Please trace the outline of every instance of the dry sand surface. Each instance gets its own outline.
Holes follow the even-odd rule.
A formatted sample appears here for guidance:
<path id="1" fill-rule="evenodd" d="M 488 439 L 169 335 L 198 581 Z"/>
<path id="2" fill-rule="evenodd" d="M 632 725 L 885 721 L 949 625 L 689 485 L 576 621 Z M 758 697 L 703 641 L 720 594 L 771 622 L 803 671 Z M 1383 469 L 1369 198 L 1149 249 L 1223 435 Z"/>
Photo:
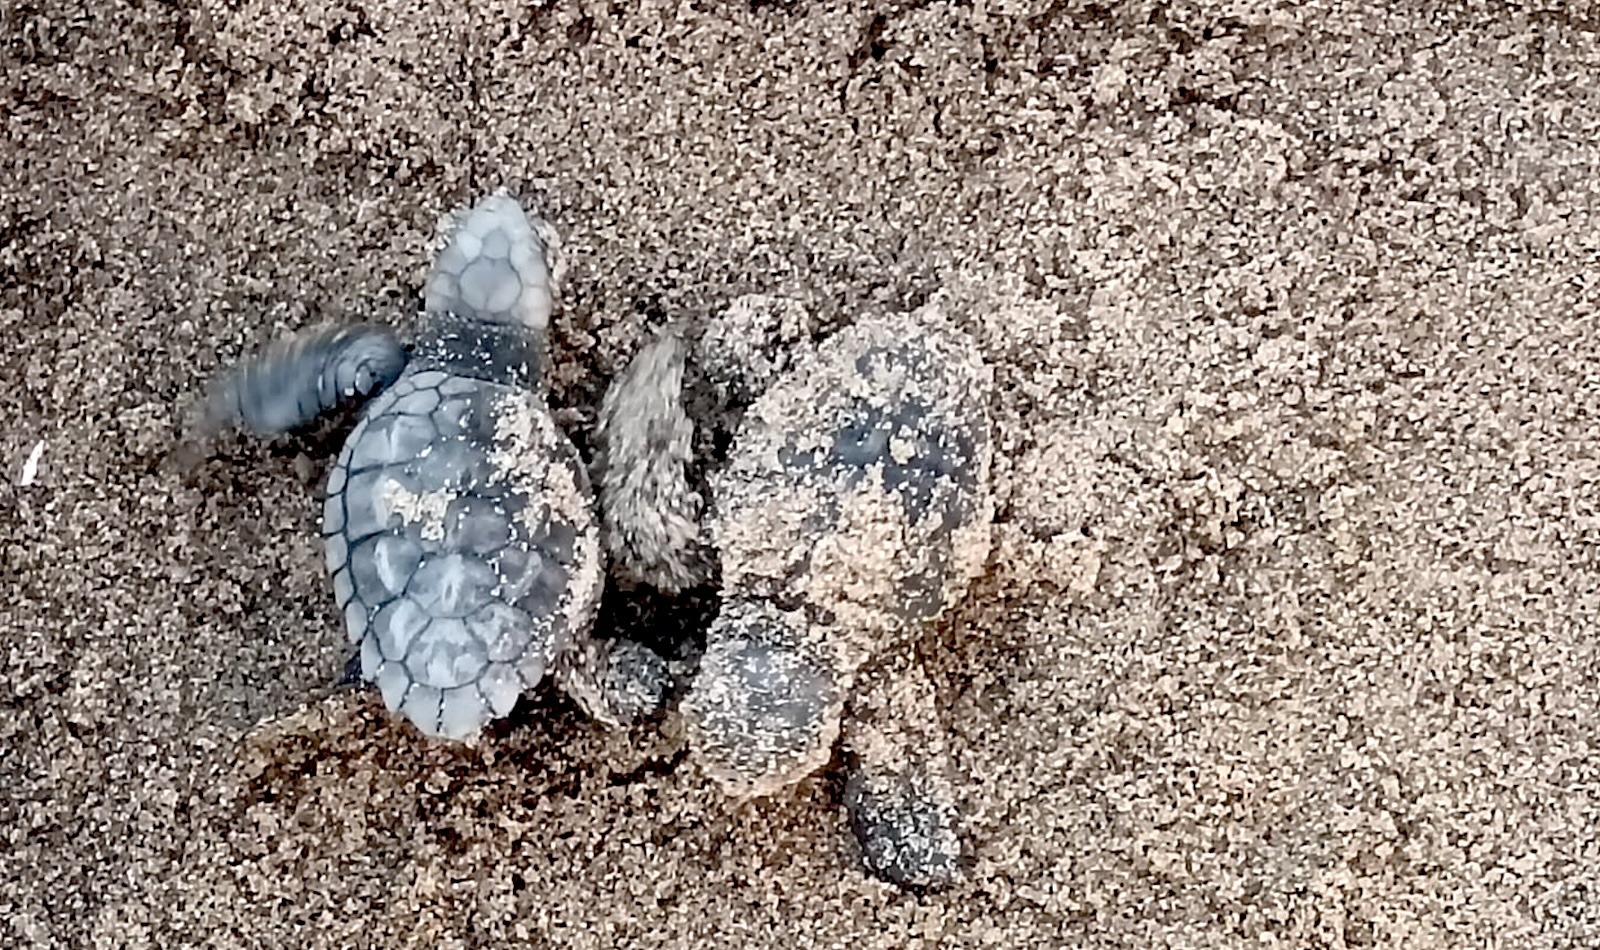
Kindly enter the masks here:
<path id="1" fill-rule="evenodd" d="M 1600 37 L 1600 10 L 1559 4 L 1020 2 L 821 7 L 803 3 L 286 2 L 2 0 L 0 26 L 0 945 L 22 947 L 1441 947 L 1582 948 L 1600 944 Z M 995 366 L 999 513 L 991 572 L 963 609 L 921 644 L 950 722 L 973 856 L 967 881 L 941 895 L 901 894 L 862 873 L 827 774 L 782 800 L 730 805 L 681 756 L 672 721 L 613 736 L 546 696 L 474 752 L 426 746 L 369 692 L 329 692 L 346 650 L 321 563 L 315 494 L 339 435 L 228 446 L 203 462 L 172 454 L 181 409 L 220 365 L 277 334 L 329 318 L 405 321 L 416 303 L 437 216 L 507 181 L 537 193 L 575 254 L 554 342 L 554 402 L 593 408 L 608 377 L 665 320 L 699 320 L 743 292 L 779 292 L 803 299 L 826 328 L 944 294 Z"/>

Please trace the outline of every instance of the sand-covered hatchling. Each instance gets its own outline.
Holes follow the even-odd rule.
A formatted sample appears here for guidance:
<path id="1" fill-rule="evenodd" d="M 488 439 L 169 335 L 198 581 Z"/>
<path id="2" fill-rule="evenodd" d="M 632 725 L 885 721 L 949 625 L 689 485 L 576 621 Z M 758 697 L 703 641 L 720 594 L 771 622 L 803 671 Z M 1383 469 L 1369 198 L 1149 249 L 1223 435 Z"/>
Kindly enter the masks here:
<path id="1" fill-rule="evenodd" d="M 848 775 L 844 794 L 849 816 L 872 871 L 897 884 L 926 887 L 947 883 L 956 876 L 961 852 L 954 789 L 947 776 L 934 693 L 915 654 L 920 634 L 962 598 L 988 562 L 993 505 L 990 491 L 991 433 L 987 407 L 992 378 L 973 340 L 931 305 L 913 314 L 863 318 L 811 349 L 790 302 L 772 298 L 742 298 L 700 335 L 694 359 L 729 399 L 761 389 L 738 423 L 726 463 L 710 475 L 710 539 L 721 569 L 721 607 L 708 632 L 706 653 L 682 707 L 694 759 L 725 791 L 740 798 L 768 795 L 795 784 L 829 762 L 841 733 Z M 689 557 L 657 531 L 641 532 L 652 544 L 618 555 L 643 575 L 675 576 Z M 666 335 L 641 350 L 634 367 L 678 366 L 686 345 Z M 675 387 L 682 374 L 629 370 L 613 386 Z"/>
<path id="2" fill-rule="evenodd" d="M 417 339 L 408 352 L 388 330 L 372 326 L 324 327 L 274 344 L 223 375 L 210 391 L 203 420 L 210 431 L 233 426 L 268 435 L 295 430 L 341 402 L 367 400 L 328 478 L 323 518 L 327 570 L 364 678 L 378 687 L 385 704 L 429 736 L 470 740 L 549 675 L 593 717 L 619 726 L 656 707 L 669 680 L 663 660 L 638 644 L 590 638 L 606 569 L 590 482 L 579 453 L 551 416 L 541 379 L 560 270 L 558 241 L 551 225 L 529 217 L 514 198 L 498 193 L 449 218 L 427 285 Z"/>

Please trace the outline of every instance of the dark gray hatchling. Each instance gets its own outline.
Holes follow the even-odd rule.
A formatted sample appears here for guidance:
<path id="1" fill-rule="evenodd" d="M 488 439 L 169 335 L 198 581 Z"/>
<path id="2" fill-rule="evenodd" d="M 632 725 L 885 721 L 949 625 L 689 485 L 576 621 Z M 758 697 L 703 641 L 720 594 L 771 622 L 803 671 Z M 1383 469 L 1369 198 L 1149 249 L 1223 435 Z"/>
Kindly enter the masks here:
<path id="1" fill-rule="evenodd" d="M 848 771 L 844 797 L 871 870 L 896 884 L 925 887 L 945 884 L 957 877 L 961 850 L 954 788 L 947 774 L 935 694 L 914 653 L 918 635 L 960 600 L 988 563 L 993 505 L 990 489 L 991 441 L 988 402 L 992 378 L 974 341 L 931 306 L 913 314 L 864 318 L 810 350 L 794 304 L 777 298 L 742 298 L 701 335 L 695 361 L 730 400 L 760 391 L 737 426 L 727 463 L 711 475 L 710 539 L 721 567 L 721 603 L 695 680 L 681 705 L 695 761 L 727 792 L 740 798 L 769 795 L 797 783 L 827 763 L 842 735 Z M 634 405 L 630 426 L 653 414 L 630 388 L 677 393 L 684 356 L 682 343 L 668 335 L 646 347 L 614 385 L 612 401 Z M 613 552 L 639 576 L 675 576 L 694 555 L 693 544 L 668 544 L 659 526 L 679 519 L 638 516 L 654 529 L 608 524 L 611 538 L 643 537 L 655 543 L 632 549 L 614 542 Z M 681 411 L 655 410 L 657 431 L 681 430 Z M 608 510 L 608 517 L 652 508 L 646 500 Z"/>
<path id="2" fill-rule="evenodd" d="M 631 642 L 601 643 L 589 637 L 606 573 L 589 479 L 577 449 L 556 424 L 545 401 L 542 370 L 561 263 L 555 231 L 505 195 L 493 195 L 453 218 L 427 283 L 418 337 L 408 353 L 385 328 L 323 327 L 273 345 L 222 377 L 205 405 L 210 429 L 237 426 L 262 434 L 286 433 L 343 402 L 368 399 L 328 478 L 323 520 L 327 570 L 365 681 L 376 684 L 386 706 L 430 736 L 468 741 L 549 675 L 594 718 L 618 726 L 657 706 L 668 677 L 663 660 Z"/>

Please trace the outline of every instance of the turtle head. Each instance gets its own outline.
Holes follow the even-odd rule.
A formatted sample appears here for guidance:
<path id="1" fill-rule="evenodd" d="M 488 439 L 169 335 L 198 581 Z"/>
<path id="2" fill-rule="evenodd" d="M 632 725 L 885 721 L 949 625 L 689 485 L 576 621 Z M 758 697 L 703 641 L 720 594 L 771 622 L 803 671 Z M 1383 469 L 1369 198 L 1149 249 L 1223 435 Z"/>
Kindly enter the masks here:
<path id="1" fill-rule="evenodd" d="M 442 230 L 446 238 L 427 281 L 416 349 L 420 359 L 472 377 L 523 387 L 536 385 L 546 349 L 550 322 L 557 295 L 561 267 L 558 236 L 550 223 L 529 216 L 513 197 L 494 193 L 474 206 L 452 215 Z"/>
<path id="2" fill-rule="evenodd" d="M 450 314 L 465 320 L 522 328 L 542 340 L 547 331 L 557 295 L 561 266 L 559 238 L 550 223 L 529 216 L 515 198 L 505 194 L 492 194 L 468 209 L 453 214 L 444 229 L 445 243 L 436 260 L 425 289 L 425 310 L 429 315 Z"/>
<path id="3" fill-rule="evenodd" d="M 727 601 L 708 633 L 709 645 L 696 678 L 682 705 L 694 751 L 703 770 L 732 794 L 743 798 L 769 794 L 803 778 L 826 762 L 839 729 L 840 702 L 837 678 L 822 652 L 805 635 L 804 618 L 762 603 Z"/>

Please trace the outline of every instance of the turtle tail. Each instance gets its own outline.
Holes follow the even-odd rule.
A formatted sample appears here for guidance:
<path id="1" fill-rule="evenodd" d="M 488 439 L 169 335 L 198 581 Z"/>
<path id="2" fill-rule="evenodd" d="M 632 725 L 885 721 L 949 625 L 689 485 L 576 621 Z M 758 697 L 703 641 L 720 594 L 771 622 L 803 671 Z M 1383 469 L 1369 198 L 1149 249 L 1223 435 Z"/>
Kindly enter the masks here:
<path id="1" fill-rule="evenodd" d="M 319 326 L 277 341 L 230 369 L 212 385 L 202 406 L 201 436 L 241 428 L 262 436 L 272 436 L 302 428 L 336 407 L 375 395 L 399 376 L 408 358 L 393 332 L 381 326 Z"/>

